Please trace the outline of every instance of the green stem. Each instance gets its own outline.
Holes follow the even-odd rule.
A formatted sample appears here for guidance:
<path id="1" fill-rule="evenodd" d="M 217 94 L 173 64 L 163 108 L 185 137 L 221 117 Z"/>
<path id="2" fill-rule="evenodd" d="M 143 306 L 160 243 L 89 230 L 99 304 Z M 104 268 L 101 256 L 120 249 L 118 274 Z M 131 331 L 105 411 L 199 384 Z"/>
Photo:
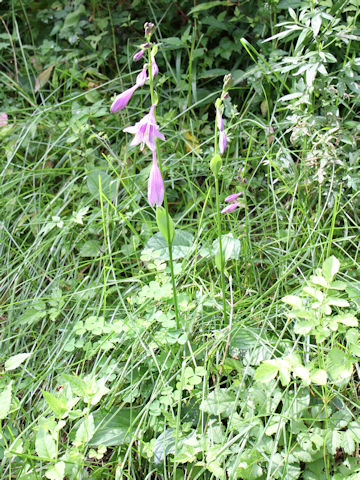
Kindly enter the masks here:
<path id="1" fill-rule="evenodd" d="M 166 212 L 167 232 L 168 244 L 169 260 L 171 277 L 173 293 L 173 298 L 177 329 L 181 328 L 180 327 L 180 317 L 179 313 L 174 270 L 173 261 L 172 250 L 172 246 L 173 240 L 170 240 L 170 224 L 168 204 L 166 192 L 165 188 L 164 195 L 164 207 Z M 150 87 L 151 99 L 153 105 L 155 102 L 155 95 L 153 78 L 152 74 L 151 55 L 151 50 L 149 47 L 148 51 L 149 67 L 148 66 L 149 74 Z M 163 172 L 163 168 L 160 151 L 157 139 L 156 140 L 156 150 L 158 162 L 159 167 L 162 178 L 164 178 Z"/>
<path id="2" fill-rule="evenodd" d="M 225 285 L 224 262 L 224 256 L 222 246 L 222 237 L 221 220 L 220 205 L 219 184 L 219 180 L 217 174 L 215 177 L 216 203 L 216 208 L 217 218 L 218 230 L 219 242 L 220 256 L 221 278 L 221 282 L 223 302 L 223 310 L 224 320 L 226 317 L 226 294 Z"/>

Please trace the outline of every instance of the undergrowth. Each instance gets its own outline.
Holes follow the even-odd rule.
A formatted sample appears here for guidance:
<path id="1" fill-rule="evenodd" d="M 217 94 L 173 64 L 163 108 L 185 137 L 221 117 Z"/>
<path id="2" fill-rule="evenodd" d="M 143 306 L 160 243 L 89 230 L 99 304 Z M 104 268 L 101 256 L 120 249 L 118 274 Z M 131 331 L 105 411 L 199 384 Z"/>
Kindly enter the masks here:
<path id="1" fill-rule="evenodd" d="M 165 0 L 141 2 L 47 1 L 14 0 L 0 4 L 1 153 L 0 240 L 0 478 L 5 479 L 175 479 L 284 479 L 323 480 L 360 479 L 359 449 L 360 435 L 358 384 L 360 347 L 358 321 L 360 302 L 359 249 L 359 102 L 360 68 L 359 0 L 169 2 Z M 156 154 L 165 190 L 164 209 L 160 190 L 153 196 L 147 193 L 153 150 L 130 146 L 133 137 L 122 131 L 148 114 L 151 105 L 156 105 L 156 122 L 166 139 L 157 143 Z M 114 114 L 109 109 L 117 95 L 134 85 L 145 61 L 150 79 L 135 91 L 126 107 Z M 143 23 L 154 23 L 153 37 L 144 39 Z M 159 73 L 150 75 L 151 51 L 156 57 Z M 131 58 L 142 48 L 147 51 L 137 64 Z"/>

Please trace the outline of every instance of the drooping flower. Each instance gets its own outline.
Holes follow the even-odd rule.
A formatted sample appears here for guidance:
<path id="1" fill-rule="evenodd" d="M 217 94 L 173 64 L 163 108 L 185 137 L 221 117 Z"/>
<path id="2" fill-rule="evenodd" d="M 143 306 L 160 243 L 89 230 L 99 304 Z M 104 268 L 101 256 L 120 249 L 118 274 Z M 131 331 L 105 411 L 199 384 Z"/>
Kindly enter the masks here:
<path id="1" fill-rule="evenodd" d="M 235 202 L 228 205 L 220 211 L 222 212 L 220 213 L 230 213 L 236 209 L 236 208 L 240 206 L 241 205 L 237 202 Z"/>
<path id="2" fill-rule="evenodd" d="M 224 131 L 220 131 L 219 138 L 219 150 L 222 155 L 225 151 L 227 144 L 227 138 Z"/>
<path id="3" fill-rule="evenodd" d="M 135 53 L 133 57 L 133 61 L 136 62 L 140 60 L 145 52 L 145 50 L 141 49 L 141 50 Z"/>
<path id="4" fill-rule="evenodd" d="M 136 89 L 139 87 L 144 85 L 147 79 L 147 72 L 146 74 L 147 67 L 145 66 L 141 72 L 137 76 L 135 85 L 118 95 L 113 102 L 110 108 L 111 113 L 115 113 L 122 109 L 126 107 Z"/>
<path id="5" fill-rule="evenodd" d="M 240 193 L 233 193 L 235 194 L 231 194 L 225 198 L 225 202 L 235 202 L 240 195 L 242 194 Z"/>
<path id="6" fill-rule="evenodd" d="M 139 86 L 143 86 L 145 83 L 147 79 L 147 67 L 145 66 L 141 72 L 137 75 L 136 81 L 136 85 Z"/>
<path id="7" fill-rule="evenodd" d="M 160 170 L 157 163 L 156 151 L 154 149 L 153 156 L 152 165 L 149 178 L 148 185 L 148 200 L 150 205 L 153 206 L 156 204 L 157 206 L 161 206 L 163 202 L 164 196 L 164 183 L 161 174 Z"/>
<path id="8" fill-rule="evenodd" d="M 165 140 L 165 138 L 163 134 L 159 132 L 158 126 L 157 126 L 154 114 L 155 104 L 153 104 L 150 109 L 149 113 L 133 126 L 127 127 L 123 131 L 134 135 L 134 137 L 130 144 L 131 146 L 135 146 L 141 144 L 141 150 L 143 150 L 146 143 L 147 147 L 154 152 L 156 149 L 156 137 Z"/>
<path id="9" fill-rule="evenodd" d="M 151 55 L 151 67 L 152 75 L 153 79 L 159 72 L 159 69 L 157 64 L 155 60 L 155 56 L 153 55 Z"/>
<path id="10" fill-rule="evenodd" d="M 0 115 L 0 127 L 5 126 L 8 124 L 8 116 L 5 112 L 1 112 Z"/>
<path id="11" fill-rule="evenodd" d="M 218 108 L 216 108 L 216 115 L 217 127 L 221 133 L 224 129 L 224 124 L 220 109 Z"/>
<path id="12" fill-rule="evenodd" d="M 126 107 L 136 89 L 137 89 L 139 85 L 135 84 L 134 86 L 126 90 L 117 96 L 113 102 L 110 108 L 111 113 L 115 113 L 122 109 Z"/>

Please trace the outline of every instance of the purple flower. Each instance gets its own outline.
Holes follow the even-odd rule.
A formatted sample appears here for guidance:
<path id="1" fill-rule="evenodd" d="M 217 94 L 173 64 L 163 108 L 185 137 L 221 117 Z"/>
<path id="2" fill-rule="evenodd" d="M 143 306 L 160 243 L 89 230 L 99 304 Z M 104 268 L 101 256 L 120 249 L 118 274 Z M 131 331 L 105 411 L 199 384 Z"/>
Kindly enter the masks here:
<path id="1" fill-rule="evenodd" d="M 221 210 L 221 213 L 230 213 L 236 209 L 236 208 L 240 206 L 241 205 L 237 202 L 233 203 L 232 203 Z"/>
<path id="2" fill-rule="evenodd" d="M 157 64 L 155 60 L 155 56 L 153 54 L 151 57 L 151 67 L 152 75 L 153 79 L 159 72 L 159 69 Z"/>
<path id="3" fill-rule="evenodd" d="M 158 167 L 156 155 L 156 151 L 154 149 L 153 156 L 152 165 L 149 178 L 148 185 L 148 200 L 151 206 L 157 205 L 158 206 L 162 205 L 164 197 L 164 184 L 159 167 Z"/>
<path id="4" fill-rule="evenodd" d="M 147 67 L 145 66 L 141 72 L 137 75 L 136 82 L 136 86 L 143 86 L 145 83 L 147 79 Z"/>
<path id="5" fill-rule="evenodd" d="M 110 108 L 111 113 L 115 113 L 122 109 L 126 107 L 136 89 L 137 89 L 139 85 L 135 84 L 134 86 L 126 90 L 117 96 L 113 102 Z"/>
<path id="6" fill-rule="evenodd" d="M 155 119 L 154 114 L 155 104 L 153 104 L 150 109 L 149 113 L 133 126 L 127 127 L 123 131 L 135 135 L 130 145 L 135 146 L 141 144 L 141 150 L 145 149 L 144 148 L 144 144 L 146 144 L 150 150 L 155 151 L 156 149 L 156 137 L 165 140 L 164 135 L 160 133 Z"/>
<path id="7" fill-rule="evenodd" d="M 242 194 L 240 193 L 235 193 L 230 195 L 225 198 L 225 202 L 233 202 L 237 200 L 237 198 Z"/>
<path id="8" fill-rule="evenodd" d="M 141 50 L 135 53 L 133 57 L 133 61 L 135 62 L 139 61 L 142 57 L 145 51 L 146 50 L 141 49 Z"/>
<path id="9" fill-rule="evenodd" d="M 220 109 L 218 108 L 216 108 L 216 116 L 217 126 L 220 132 L 222 132 L 224 129 L 224 124 Z"/>
<path id="10" fill-rule="evenodd" d="M 227 139 L 225 134 L 224 131 L 220 131 L 219 138 L 219 150 L 222 155 L 225 151 L 227 144 Z"/>
<path id="11" fill-rule="evenodd" d="M 8 124 L 8 116 L 5 112 L 1 112 L 0 115 L 0 127 L 5 126 Z"/>

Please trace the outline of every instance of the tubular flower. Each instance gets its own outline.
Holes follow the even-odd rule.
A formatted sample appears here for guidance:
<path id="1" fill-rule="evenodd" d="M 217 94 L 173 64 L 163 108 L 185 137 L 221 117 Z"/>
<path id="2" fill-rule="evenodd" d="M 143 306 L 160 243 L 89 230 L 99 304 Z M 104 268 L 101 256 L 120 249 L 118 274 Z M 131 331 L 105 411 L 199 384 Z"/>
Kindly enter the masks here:
<path id="1" fill-rule="evenodd" d="M 159 72 L 159 69 L 157 64 L 155 60 L 155 56 L 153 54 L 151 57 L 151 67 L 152 75 L 153 79 Z"/>
<path id="2" fill-rule="evenodd" d="M 216 108 L 216 116 L 217 126 L 220 132 L 222 132 L 224 129 L 224 124 L 220 109 L 218 108 Z"/>
<path id="3" fill-rule="evenodd" d="M 149 178 L 148 185 L 148 200 L 150 205 L 153 206 L 156 204 L 157 206 L 161 206 L 163 202 L 164 196 L 164 184 L 159 167 L 158 167 L 156 155 L 156 151 L 154 149 L 153 156 L 152 165 Z"/>
<path id="4" fill-rule="evenodd" d="M 140 60 L 145 52 L 145 50 L 141 49 L 141 50 L 135 53 L 133 57 L 133 61 L 136 62 Z"/>
<path id="5" fill-rule="evenodd" d="M 227 144 L 227 138 L 224 132 L 225 131 L 220 131 L 219 138 L 219 150 L 222 155 L 225 151 Z"/>
<path id="6" fill-rule="evenodd" d="M 154 152 L 156 149 L 156 137 L 165 140 L 165 138 L 163 134 L 159 132 L 154 115 L 155 104 L 153 104 L 150 109 L 149 113 L 133 126 L 127 127 L 123 131 L 134 135 L 134 137 L 130 144 L 131 146 L 135 146 L 141 144 L 141 150 L 143 150 L 146 143 L 147 147 Z"/>
<path id="7" fill-rule="evenodd" d="M 137 89 L 139 85 L 135 84 L 134 86 L 126 90 L 117 96 L 113 102 L 110 108 L 111 113 L 115 113 L 122 109 L 126 107 L 136 89 Z"/>
<path id="8" fill-rule="evenodd" d="M 235 202 L 237 199 L 241 194 L 242 193 L 235 193 L 230 195 L 225 198 L 225 202 Z"/>
<path id="9" fill-rule="evenodd" d="M 144 85 L 147 79 L 146 65 L 141 72 L 137 76 L 135 85 L 118 95 L 113 102 L 110 108 L 111 113 L 115 113 L 122 109 L 126 107 L 136 89 L 139 87 Z"/>
<path id="10" fill-rule="evenodd" d="M 240 206 L 241 205 L 237 202 L 233 202 L 235 203 L 232 203 L 221 210 L 221 213 L 230 213 L 236 209 L 236 208 Z"/>
<path id="11" fill-rule="evenodd" d="M 141 72 L 137 75 L 136 81 L 136 85 L 139 86 L 143 86 L 145 83 L 147 79 L 147 67 L 145 66 Z"/>
<path id="12" fill-rule="evenodd" d="M 6 126 L 8 123 L 8 115 L 4 112 L 0 112 L 0 126 Z"/>

